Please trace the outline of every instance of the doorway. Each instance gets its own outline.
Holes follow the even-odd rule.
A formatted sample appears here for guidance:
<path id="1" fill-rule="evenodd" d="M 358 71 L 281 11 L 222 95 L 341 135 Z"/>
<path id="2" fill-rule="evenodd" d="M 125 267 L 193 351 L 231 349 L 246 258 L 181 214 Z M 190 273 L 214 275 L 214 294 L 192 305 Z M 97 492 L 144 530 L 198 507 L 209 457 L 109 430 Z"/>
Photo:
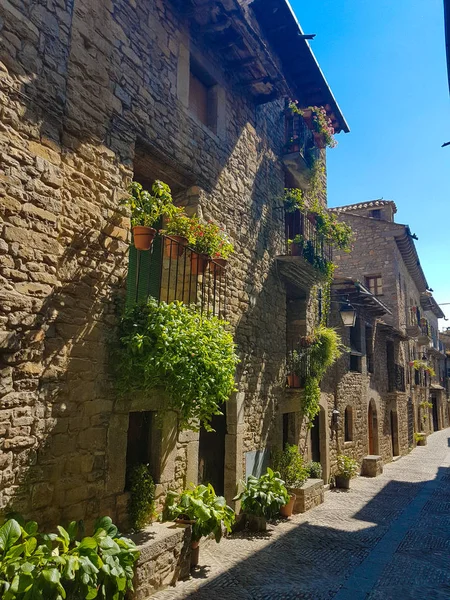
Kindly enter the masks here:
<path id="1" fill-rule="evenodd" d="M 226 422 L 225 407 L 222 407 L 223 415 L 214 415 L 211 421 L 211 425 L 215 432 L 207 432 L 203 427 L 200 431 L 199 450 L 198 479 L 199 483 L 205 484 L 210 483 L 214 488 L 217 495 L 224 495 L 225 457 L 225 448 Z"/>
<path id="2" fill-rule="evenodd" d="M 438 405 L 436 393 L 431 395 L 432 409 L 433 429 L 434 431 L 438 431 L 439 429 L 438 409 Z"/>
<path id="3" fill-rule="evenodd" d="M 320 413 L 315 416 L 313 423 L 313 426 L 311 430 L 311 457 L 312 461 L 321 463 L 320 439 Z"/>
<path id="4" fill-rule="evenodd" d="M 375 402 L 372 398 L 369 403 L 368 414 L 368 433 L 369 451 L 369 455 L 378 455 L 379 451 L 378 440 L 378 427 L 377 412 Z"/>
<path id="5" fill-rule="evenodd" d="M 398 435 L 398 417 L 396 411 L 391 410 L 390 415 L 391 433 L 392 451 L 393 457 L 400 455 Z"/>

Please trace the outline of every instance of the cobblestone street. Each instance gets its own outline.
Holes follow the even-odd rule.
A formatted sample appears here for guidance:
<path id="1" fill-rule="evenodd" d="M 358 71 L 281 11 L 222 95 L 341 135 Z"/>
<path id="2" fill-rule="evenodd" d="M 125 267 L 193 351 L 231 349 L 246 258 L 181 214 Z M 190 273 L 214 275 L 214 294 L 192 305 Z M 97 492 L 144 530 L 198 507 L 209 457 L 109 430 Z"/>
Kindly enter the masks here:
<path id="1" fill-rule="evenodd" d="M 417 447 L 407 456 L 385 466 L 383 475 L 375 479 L 355 478 L 350 492 L 332 491 L 326 493 L 324 504 L 303 515 L 298 515 L 289 521 L 269 526 L 268 532 L 259 536 L 235 535 L 218 545 L 212 543 L 201 549 L 200 566 L 190 579 L 155 595 L 154 600 L 208 599 L 219 600 L 287 600 L 302 599 L 369 600 L 450 599 L 450 428 L 429 436 L 427 447 Z"/>

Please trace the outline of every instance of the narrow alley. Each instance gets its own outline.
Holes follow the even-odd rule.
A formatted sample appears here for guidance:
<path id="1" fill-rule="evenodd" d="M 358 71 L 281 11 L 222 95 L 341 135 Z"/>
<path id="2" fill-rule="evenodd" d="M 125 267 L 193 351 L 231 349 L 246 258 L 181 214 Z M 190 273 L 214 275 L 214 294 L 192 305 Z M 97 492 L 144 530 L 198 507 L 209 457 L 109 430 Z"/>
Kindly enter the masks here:
<path id="1" fill-rule="evenodd" d="M 267 533 L 249 537 L 243 534 L 234 535 L 217 546 L 213 541 L 202 547 L 200 565 L 191 579 L 156 594 L 155 600 L 207 599 L 222 600 L 323 600 L 331 598 L 338 600 L 406 600 L 420 598 L 438 600 L 450 599 L 450 573 L 448 568 L 450 554 L 450 428 L 429 436 L 427 447 L 416 447 L 409 455 L 385 466 L 383 475 L 373 479 L 359 477 L 353 481 L 350 491 L 331 491 L 326 494 L 325 503 L 305 514 L 295 516 L 289 521 L 269 526 Z"/>

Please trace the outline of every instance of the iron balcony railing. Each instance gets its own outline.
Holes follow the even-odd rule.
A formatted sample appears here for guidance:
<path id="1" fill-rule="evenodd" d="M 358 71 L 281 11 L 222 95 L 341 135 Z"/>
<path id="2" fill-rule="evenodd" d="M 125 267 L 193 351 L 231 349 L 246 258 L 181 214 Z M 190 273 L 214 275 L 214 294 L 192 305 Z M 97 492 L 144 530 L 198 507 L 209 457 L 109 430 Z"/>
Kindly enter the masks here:
<path id="1" fill-rule="evenodd" d="M 285 221 L 287 252 L 288 254 L 302 256 L 311 264 L 315 267 L 321 269 L 325 268 L 326 264 L 332 261 L 332 247 L 317 230 L 314 219 L 314 215 L 309 215 L 299 210 L 285 213 Z M 288 240 L 294 240 L 300 238 L 300 244 L 289 244 Z"/>
<path id="2" fill-rule="evenodd" d="M 303 157 L 307 166 L 311 168 L 320 157 L 320 149 L 316 146 L 314 136 L 311 130 L 309 129 L 301 115 L 293 113 L 287 109 L 285 120 L 285 149 L 286 153 L 292 153 L 296 152 L 300 153 Z"/>
<path id="3" fill-rule="evenodd" d="M 420 320 L 420 327 L 422 334 L 422 336 L 426 337 L 431 338 L 432 336 L 431 328 L 428 321 L 425 317 L 421 317 Z"/>
<path id="4" fill-rule="evenodd" d="M 297 388 L 304 389 L 307 377 L 310 373 L 310 347 L 302 347 L 301 343 L 296 343 L 298 344 L 291 343 L 287 356 L 287 383 L 289 388 Z"/>
<path id="5" fill-rule="evenodd" d="M 150 297 L 169 303 L 175 301 L 196 305 L 201 312 L 208 312 L 220 318 L 226 318 L 226 293 L 227 285 L 225 268 L 217 262 L 180 243 L 169 236 L 160 235 L 156 237 L 150 250 L 146 251 L 137 250 L 131 245 L 127 289 L 127 300 L 129 304 L 144 302 Z"/>
<path id="6" fill-rule="evenodd" d="M 389 368 L 388 373 L 388 391 L 391 392 L 397 391 L 398 392 L 406 392 L 406 385 L 405 370 L 403 366 L 395 364 Z"/>
<path id="7" fill-rule="evenodd" d="M 413 327 L 419 327 L 420 325 L 421 314 L 419 308 L 415 306 L 411 306 L 409 310 L 409 313 L 408 326 Z"/>

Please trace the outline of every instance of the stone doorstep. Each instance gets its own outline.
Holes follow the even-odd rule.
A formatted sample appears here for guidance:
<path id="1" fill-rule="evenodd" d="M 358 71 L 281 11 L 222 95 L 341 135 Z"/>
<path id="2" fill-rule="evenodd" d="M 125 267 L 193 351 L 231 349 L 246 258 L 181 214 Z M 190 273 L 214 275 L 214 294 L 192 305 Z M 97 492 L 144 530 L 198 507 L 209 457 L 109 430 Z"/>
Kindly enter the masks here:
<path id="1" fill-rule="evenodd" d="M 368 477 L 375 477 L 383 473 L 383 461 L 381 456 L 377 455 L 367 455 L 363 460 L 361 468 L 361 475 Z"/>

